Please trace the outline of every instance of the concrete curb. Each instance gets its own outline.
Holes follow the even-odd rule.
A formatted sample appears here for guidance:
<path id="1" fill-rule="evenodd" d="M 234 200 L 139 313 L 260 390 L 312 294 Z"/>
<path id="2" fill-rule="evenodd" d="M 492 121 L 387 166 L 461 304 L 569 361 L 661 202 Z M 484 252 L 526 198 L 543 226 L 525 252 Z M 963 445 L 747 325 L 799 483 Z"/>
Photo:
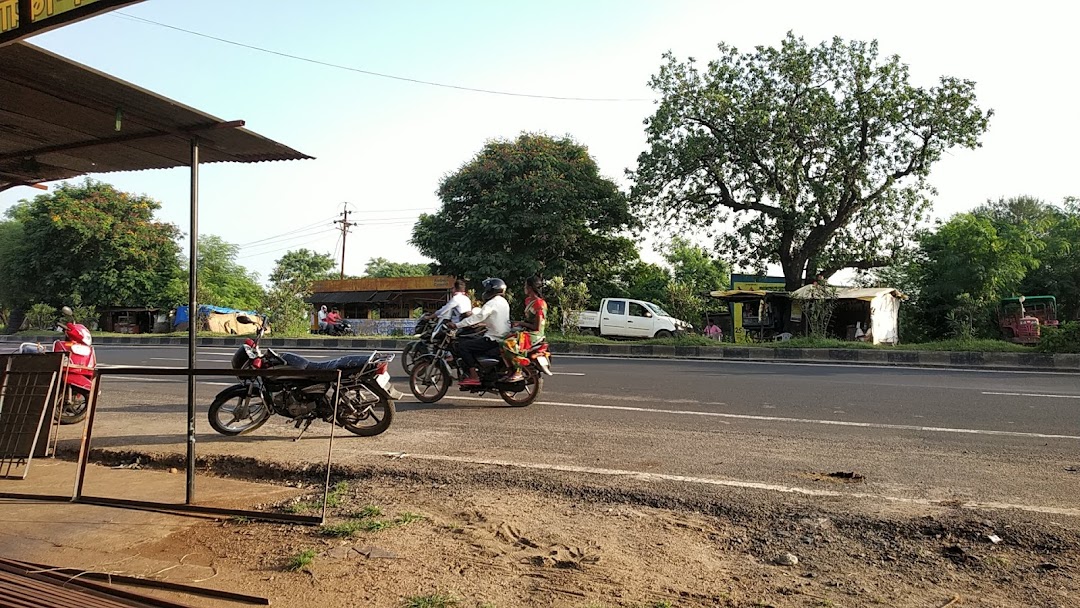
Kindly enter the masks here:
<path id="1" fill-rule="evenodd" d="M 769 348 L 742 346 L 688 346 L 644 345 L 629 342 L 613 344 L 551 343 L 552 354 L 645 358 L 817 363 L 997 370 L 1050 371 L 1080 373 L 1080 354 L 1053 354 L 1037 352 L 966 352 L 863 349 Z M 275 348 L 317 348 L 351 350 L 402 350 L 411 340 L 399 338 L 369 339 L 314 338 L 264 338 L 263 345 Z M 188 340 L 183 337 L 132 336 L 95 338 L 96 345 L 187 346 Z M 244 337 L 224 337 L 220 338 L 198 338 L 198 346 L 236 347 L 243 343 Z M 0 343 L 18 343 L 28 340 L 13 336 L 0 336 Z"/>

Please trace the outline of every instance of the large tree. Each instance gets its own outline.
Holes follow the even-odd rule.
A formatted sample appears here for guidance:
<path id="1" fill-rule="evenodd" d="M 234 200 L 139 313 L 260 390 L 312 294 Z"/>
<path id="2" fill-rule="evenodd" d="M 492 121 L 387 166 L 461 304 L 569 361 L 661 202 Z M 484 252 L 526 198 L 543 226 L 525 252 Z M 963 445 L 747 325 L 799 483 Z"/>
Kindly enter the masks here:
<path id="1" fill-rule="evenodd" d="M 250 272 L 237 261 L 239 247 L 215 235 L 200 235 L 198 246 L 197 303 L 247 310 L 254 310 L 258 308 L 264 295 L 256 274 Z M 185 287 L 183 296 L 186 303 L 187 291 Z"/>
<path id="2" fill-rule="evenodd" d="M 570 282 L 585 280 L 595 273 L 606 272 L 637 256 L 632 240 L 620 235 L 636 224 L 624 196 L 613 181 L 600 176 L 598 166 L 585 147 L 569 138 L 525 133 L 514 140 L 489 141 L 477 155 L 443 180 L 437 192 L 443 207 L 436 213 L 422 215 L 413 229 L 412 243 L 425 255 L 437 260 L 437 271 L 478 280 L 492 275 L 504 278 L 514 290 L 528 275 L 563 276 Z"/>
<path id="3" fill-rule="evenodd" d="M 78 184 L 62 183 L 51 192 L 20 203 L 8 210 L 9 222 L 20 224 L 21 230 L 11 226 L 4 230 L 5 301 L 19 308 L 39 301 L 57 306 L 80 300 L 83 305 L 94 307 L 168 305 L 167 286 L 179 271 L 177 238 L 181 235 L 176 225 L 155 221 L 154 214 L 162 205 L 149 197 L 121 192 L 108 184 L 88 179 Z"/>
<path id="4" fill-rule="evenodd" d="M 761 269 L 770 262 L 782 266 L 788 289 L 796 289 L 820 273 L 829 276 L 841 269 L 883 266 L 914 232 L 928 208 L 929 172 L 944 151 L 955 146 L 975 149 L 992 113 L 977 107 L 973 81 L 942 76 L 933 87 L 917 87 L 909 82 L 908 68 L 896 56 L 880 57 L 877 42 L 833 40 L 813 47 L 789 32 L 779 48 L 762 47 L 743 55 L 727 44 L 719 44 L 719 58 L 702 67 L 693 58 L 679 62 L 670 52 L 649 85 L 660 95 L 657 111 L 645 121 L 649 149 L 639 156 L 632 195 L 636 208 L 648 213 L 659 226 L 725 231 L 718 244 L 736 264 Z"/>
<path id="5" fill-rule="evenodd" d="M 269 278 L 271 285 L 278 285 L 291 282 L 297 282 L 308 284 L 314 281 L 338 278 L 338 274 L 333 272 L 337 262 L 328 254 L 315 252 L 304 248 L 294 250 L 290 250 L 277 260 Z"/>

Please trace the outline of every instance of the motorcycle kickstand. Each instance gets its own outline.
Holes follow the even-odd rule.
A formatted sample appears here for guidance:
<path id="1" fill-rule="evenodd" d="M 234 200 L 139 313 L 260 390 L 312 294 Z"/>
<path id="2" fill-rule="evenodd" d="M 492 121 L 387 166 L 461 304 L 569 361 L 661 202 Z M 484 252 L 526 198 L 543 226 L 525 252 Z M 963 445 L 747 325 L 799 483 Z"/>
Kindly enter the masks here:
<path id="1" fill-rule="evenodd" d="M 302 423 L 302 427 L 299 434 L 293 439 L 294 442 L 299 440 L 306 431 L 310 426 L 313 420 L 309 418 Z"/>

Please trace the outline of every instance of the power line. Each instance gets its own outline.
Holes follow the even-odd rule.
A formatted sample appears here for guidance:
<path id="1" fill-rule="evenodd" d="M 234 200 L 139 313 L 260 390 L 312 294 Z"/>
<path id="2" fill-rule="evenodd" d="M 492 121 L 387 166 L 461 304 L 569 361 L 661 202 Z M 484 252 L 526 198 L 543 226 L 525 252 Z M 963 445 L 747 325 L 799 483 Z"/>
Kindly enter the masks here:
<path id="1" fill-rule="evenodd" d="M 564 101 L 603 102 L 651 102 L 651 99 L 639 98 L 601 98 L 561 96 L 533 94 L 477 88 L 436 82 L 377 72 L 300 56 L 226 39 L 128 14 L 123 12 L 116 11 L 109 14 L 115 16 L 158 26 L 231 45 L 317 65 L 383 78 L 424 85 L 471 92 L 515 97 Z"/>
<path id="2" fill-rule="evenodd" d="M 268 247 L 274 247 L 299 240 L 305 239 L 309 239 L 316 236 L 321 236 L 332 232 L 336 232 L 337 228 L 324 228 L 319 231 L 301 234 L 271 242 L 264 243 L 260 245 L 242 248 L 241 250 L 250 255 L 258 255 L 255 251 L 264 249 Z"/>
<path id="3" fill-rule="evenodd" d="M 274 235 L 246 243 L 239 244 L 238 247 L 246 247 L 267 241 L 275 240 L 275 239 L 324 225 L 330 223 L 335 216 L 331 216 L 308 225 L 293 229 L 284 233 Z"/>
<path id="4" fill-rule="evenodd" d="M 355 222 L 349 222 L 348 219 L 350 212 L 347 207 L 348 203 L 347 202 L 345 207 L 342 212 L 342 219 L 333 221 L 336 224 L 341 224 L 341 229 L 340 239 L 341 241 L 341 266 L 339 279 L 344 279 L 346 238 L 350 228 L 358 224 Z"/>
<path id="5" fill-rule="evenodd" d="M 272 250 L 238 256 L 236 259 L 243 259 L 273 254 L 282 251 L 292 250 L 324 241 L 320 238 L 313 240 L 284 247 Z"/>

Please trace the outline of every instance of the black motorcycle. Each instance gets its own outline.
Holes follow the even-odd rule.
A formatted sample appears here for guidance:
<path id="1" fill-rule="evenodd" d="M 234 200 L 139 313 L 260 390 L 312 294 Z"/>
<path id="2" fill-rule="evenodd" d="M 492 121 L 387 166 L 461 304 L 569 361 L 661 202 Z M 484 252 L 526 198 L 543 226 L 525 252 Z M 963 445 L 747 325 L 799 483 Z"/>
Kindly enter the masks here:
<path id="1" fill-rule="evenodd" d="M 410 390 L 419 401 L 433 404 L 446 395 L 453 381 L 459 381 L 468 373 L 456 348 L 460 340 L 482 339 L 482 334 L 478 332 L 470 336 L 459 335 L 459 331 L 450 329 L 444 321 L 439 321 L 434 328 L 430 340 L 431 353 L 417 358 L 410 375 Z M 551 375 L 549 347 L 545 341 L 532 347 L 527 354 L 527 363 L 522 366 L 524 379 L 512 382 L 501 380 L 509 371 L 502 358 L 481 358 L 477 359 L 480 385 L 459 385 L 460 390 L 483 394 L 496 391 L 507 404 L 517 407 L 528 406 L 539 397 L 543 382 L 543 375 Z"/>
<path id="2" fill-rule="evenodd" d="M 302 434 L 315 419 L 336 423 L 352 433 L 363 436 L 376 436 L 388 428 L 395 412 L 394 401 L 403 396 L 390 384 L 388 366 L 396 355 L 379 353 L 351 355 L 324 362 L 314 362 L 292 353 L 280 353 L 259 347 L 265 329 L 260 326 L 254 339 L 249 339 L 232 355 L 231 368 L 238 370 L 293 369 L 298 370 L 341 370 L 340 395 L 335 395 L 335 381 L 299 376 L 260 376 L 241 379 L 240 383 L 226 388 L 217 395 L 210 407 L 208 416 L 211 427 L 220 434 L 232 436 L 248 433 L 260 427 L 273 413 L 292 419 Z M 338 398 L 338 413 L 336 422 L 333 415 L 335 398 Z M 237 319 L 247 323 L 242 316 Z"/>

